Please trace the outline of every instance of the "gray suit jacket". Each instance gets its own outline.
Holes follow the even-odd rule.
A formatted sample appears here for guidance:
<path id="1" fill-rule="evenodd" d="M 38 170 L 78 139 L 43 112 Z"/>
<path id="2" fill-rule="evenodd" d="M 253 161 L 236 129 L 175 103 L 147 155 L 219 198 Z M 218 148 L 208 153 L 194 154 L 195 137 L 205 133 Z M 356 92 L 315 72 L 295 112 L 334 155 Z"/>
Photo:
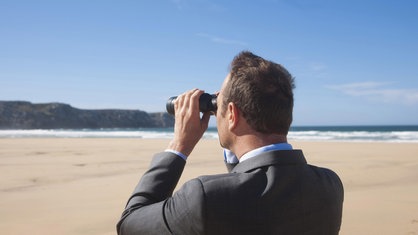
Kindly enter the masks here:
<path id="1" fill-rule="evenodd" d="M 237 234 L 316 234 L 321 235 L 338 234 L 341 223 L 343 199 L 343 186 L 338 176 L 330 170 L 313 166 L 307 164 L 302 152 L 298 150 L 267 152 L 245 161 L 235 166 L 227 166 L 231 173 L 199 177 L 186 182 L 173 196 L 172 194 L 185 166 L 185 161 L 172 153 L 160 153 L 155 156 L 148 171 L 144 174 L 129 201 L 117 226 L 118 234 L 177 234 L 181 235 L 198 234 L 230 235 Z"/>

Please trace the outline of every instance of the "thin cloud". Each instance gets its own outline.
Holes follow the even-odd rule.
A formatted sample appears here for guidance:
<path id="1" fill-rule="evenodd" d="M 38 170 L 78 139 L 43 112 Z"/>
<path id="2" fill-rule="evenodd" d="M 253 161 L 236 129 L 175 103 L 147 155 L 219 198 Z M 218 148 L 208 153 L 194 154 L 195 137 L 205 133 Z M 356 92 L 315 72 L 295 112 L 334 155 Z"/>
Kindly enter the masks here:
<path id="1" fill-rule="evenodd" d="M 308 79 L 322 79 L 328 77 L 328 67 L 325 63 L 312 61 L 310 62 L 306 62 L 301 59 L 297 57 L 287 57 L 286 59 L 292 62 L 289 62 L 295 66 L 293 67 L 297 67 L 299 71 L 297 76 L 300 77 L 304 77 Z"/>
<path id="2" fill-rule="evenodd" d="M 310 62 L 307 67 L 309 69 L 307 73 L 308 73 L 307 76 L 314 78 L 323 78 L 327 76 L 327 67 L 324 63 L 318 62 Z"/>
<path id="3" fill-rule="evenodd" d="M 199 8 L 204 9 L 211 11 L 217 12 L 221 12 L 225 11 L 225 8 L 221 5 L 220 5 L 208 0 L 171 0 L 172 3 L 176 6 L 178 10 L 191 10 L 195 8 Z"/>
<path id="4" fill-rule="evenodd" d="M 177 8 L 177 9 L 181 10 L 188 6 L 188 2 L 184 0 L 171 0 L 172 4 L 173 2 Z"/>
<path id="5" fill-rule="evenodd" d="M 389 85 L 394 84 L 391 82 L 364 82 L 360 83 L 354 83 L 335 85 L 330 85 L 326 86 L 326 88 L 339 91 L 347 95 L 357 97 L 364 97 L 371 100 L 384 102 L 387 103 L 397 103 L 402 104 L 413 105 L 418 104 L 418 89 L 408 89 L 392 88 L 388 88 Z"/>
<path id="6" fill-rule="evenodd" d="M 311 62 L 309 65 L 310 69 L 313 71 L 318 72 L 322 72 L 326 70 L 327 68 L 328 67 L 324 64 L 319 62 Z"/>
<path id="7" fill-rule="evenodd" d="M 315 1 L 305 0 L 284 0 L 286 1 L 282 1 L 290 6 L 291 6 L 301 10 L 313 10 L 321 8 L 327 5 L 330 2 L 327 0 L 319 0 Z"/>
<path id="8" fill-rule="evenodd" d="M 249 45 L 247 43 L 242 41 L 234 40 L 223 38 L 216 36 L 208 34 L 200 33 L 198 33 L 197 36 L 201 37 L 206 38 L 215 43 L 225 44 L 229 44 L 243 46 Z"/>

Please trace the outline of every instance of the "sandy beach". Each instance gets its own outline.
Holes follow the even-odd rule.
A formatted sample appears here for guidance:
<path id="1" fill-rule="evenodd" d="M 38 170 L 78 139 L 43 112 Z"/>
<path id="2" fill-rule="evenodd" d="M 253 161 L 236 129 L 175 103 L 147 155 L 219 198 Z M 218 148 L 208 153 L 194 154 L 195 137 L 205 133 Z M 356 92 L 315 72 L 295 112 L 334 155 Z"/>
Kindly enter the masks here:
<path id="1" fill-rule="evenodd" d="M 52 138 L 5 138 L 0 140 L 0 233 L 10 235 L 33 234 L 88 234 L 116 234 L 115 226 L 127 200 L 142 174 L 147 168 L 154 153 L 164 150 L 169 140 L 160 139 Z M 309 163 L 330 168 L 339 174 L 345 186 L 345 196 L 343 222 L 340 234 L 377 234 L 381 235 L 406 234 L 418 234 L 418 143 L 353 143 L 331 142 L 291 142 L 294 148 L 302 149 Z M 217 140 L 202 140 L 189 158 L 186 168 L 179 185 L 199 175 L 222 173 L 226 172 L 222 157 L 222 151 Z"/>

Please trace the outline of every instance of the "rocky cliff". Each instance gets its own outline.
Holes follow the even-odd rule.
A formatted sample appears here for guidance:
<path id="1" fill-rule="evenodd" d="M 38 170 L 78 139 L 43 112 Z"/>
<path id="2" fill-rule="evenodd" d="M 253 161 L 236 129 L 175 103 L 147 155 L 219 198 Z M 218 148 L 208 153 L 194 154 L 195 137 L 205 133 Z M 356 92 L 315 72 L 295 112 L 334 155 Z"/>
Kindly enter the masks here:
<path id="1" fill-rule="evenodd" d="M 29 102 L 19 101 L 0 101 L 0 129 L 78 129 L 85 128 L 89 129 L 106 128 L 131 128 L 154 127 L 172 127 L 174 124 L 174 117 L 166 113 L 149 113 L 138 110 L 121 110 L 117 109 L 95 110 L 87 110 L 75 108 L 67 104 L 59 103 L 34 104 Z"/>

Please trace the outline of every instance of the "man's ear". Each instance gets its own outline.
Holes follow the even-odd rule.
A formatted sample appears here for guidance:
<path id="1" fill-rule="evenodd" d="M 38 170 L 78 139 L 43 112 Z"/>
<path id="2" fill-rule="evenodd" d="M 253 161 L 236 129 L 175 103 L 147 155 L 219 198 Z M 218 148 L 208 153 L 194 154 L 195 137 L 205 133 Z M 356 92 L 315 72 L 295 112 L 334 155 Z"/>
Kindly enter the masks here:
<path id="1" fill-rule="evenodd" d="M 228 122 L 229 130 L 232 130 L 236 128 L 238 124 L 240 118 L 239 114 L 240 115 L 239 109 L 237 107 L 234 103 L 230 102 L 229 104 L 228 102 Z"/>

